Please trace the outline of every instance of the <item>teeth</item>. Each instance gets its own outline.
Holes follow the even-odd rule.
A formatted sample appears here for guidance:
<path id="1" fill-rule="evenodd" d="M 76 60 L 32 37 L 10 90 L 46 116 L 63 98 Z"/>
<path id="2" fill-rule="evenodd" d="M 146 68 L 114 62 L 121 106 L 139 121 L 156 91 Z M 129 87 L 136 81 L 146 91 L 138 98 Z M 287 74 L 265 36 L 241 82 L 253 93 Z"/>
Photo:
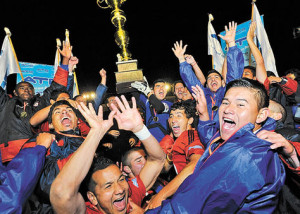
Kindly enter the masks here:
<path id="1" fill-rule="evenodd" d="M 121 197 L 123 198 L 117 199 L 113 202 L 118 202 L 123 200 L 125 196 Z"/>
<path id="2" fill-rule="evenodd" d="M 226 118 L 224 118 L 224 121 L 228 123 L 234 123 L 234 121 Z"/>

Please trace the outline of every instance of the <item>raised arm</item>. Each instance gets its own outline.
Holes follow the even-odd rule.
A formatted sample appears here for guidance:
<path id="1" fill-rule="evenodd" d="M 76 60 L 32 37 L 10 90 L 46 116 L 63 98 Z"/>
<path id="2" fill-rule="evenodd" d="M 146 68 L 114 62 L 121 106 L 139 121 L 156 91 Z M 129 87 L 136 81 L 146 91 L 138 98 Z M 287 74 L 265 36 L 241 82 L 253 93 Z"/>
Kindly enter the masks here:
<path id="1" fill-rule="evenodd" d="M 235 41 L 235 37 L 236 33 L 237 23 L 233 22 L 229 22 L 229 27 L 225 26 L 225 32 L 226 32 L 225 36 L 220 35 L 218 36 L 222 38 L 221 39 L 225 40 L 226 44 L 228 44 L 228 50 L 226 58 L 227 59 L 226 64 L 227 64 L 226 83 L 236 79 L 242 78 L 243 71 L 244 67 L 244 61 L 243 54 L 240 49 L 236 47 Z"/>
<path id="2" fill-rule="evenodd" d="M 200 68 L 192 55 L 185 54 L 185 58 L 187 63 L 189 63 L 192 67 L 195 73 L 195 74 L 200 81 L 202 85 L 204 85 L 206 81 L 206 79 L 201 69 Z"/>
<path id="3" fill-rule="evenodd" d="M 202 88 L 204 88 L 204 87 L 193 71 L 192 67 L 186 61 L 184 57 L 185 52 L 187 47 L 187 45 L 183 45 L 182 41 L 178 42 L 178 41 L 174 44 L 174 48 L 172 48 L 172 50 L 174 54 L 178 59 L 180 64 L 180 75 L 183 81 L 187 87 L 190 92 L 192 93 L 192 86 L 194 86 L 198 85 Z"/>
<path id="4" fill-rule="evenodd" d="M 102 69 L 99 72 L 99 73 L 101 77 L 101 81 L 96 90 L 96 97 L 94 102 L 94 106 L 96 113 L 98 110 L 100 105 L 102 104 L 104 96 L 108 88 L 107 89 L 106 82 L 107 78 L 106 74 L 106 70 Z"/>
<path id="5" fill-rule="evenodd" d="M 132 102 L 133 106 L 131 109 L 124 95 L 122 95 L 121 97 L 123 104 L 118 97 L 116 98 L 120 111 L 114 106 L 114 110 L 116 111 L 115 119 L 117 120 L 118 126 L 121 129 L 131 131 L 137 136 L 144 146 L 147 153 L 147 160 L 145 165 L 141 171 L 139 175 L 144 184 L 144 185 L 148 191 L 155 182 L 163 167 L 165 159 L 165 155 L 159 144 L 155 138 L 151 134 L 147 128 L 143 123 L 143 120 L 136 107 L 136 102 L 134 97 L 132 97 Z"/>
<path id="6" fill-rule="evenodd" d="M 109 128 L 113 125 L 113 116 L 116 111 L 112 111 L 109 116 L 108 120 L 103 120 L 103 110 L 101 106 L 97 116 L 91 104 L 89 104 L 89 109 L 82 103 L 78 107 L 81 113 L 85 118 L 91 127 L 91 129 L 85 140 L 82 144 L 77 150 L 71 157 L 55 179 L 52 184 L 50 192 L 50 200 L 53 207 L 56 213 L 85 213 L 85 202 L 82 196 L 79 192 L 79 188 L 81 183 L 87 174 L 92 163 L 94 156 L 96 150 L 98 146 L 100 141 Z"/>
<path id="7" fill-rule="evenodd" d="M 264 64 L 264 60 L 261 53 L 255 44 L 253 38 L 254 40 L 254 36 L 256 28 L 256 22 L 252 22 L 249 28 L 247 35 L 247 41 L 249 45 L 251 51 L 255 59 L 256 63 L 256 78 L 260 83 L 264 84 L 265 81 L 267 77 L 267 72 Z"/>

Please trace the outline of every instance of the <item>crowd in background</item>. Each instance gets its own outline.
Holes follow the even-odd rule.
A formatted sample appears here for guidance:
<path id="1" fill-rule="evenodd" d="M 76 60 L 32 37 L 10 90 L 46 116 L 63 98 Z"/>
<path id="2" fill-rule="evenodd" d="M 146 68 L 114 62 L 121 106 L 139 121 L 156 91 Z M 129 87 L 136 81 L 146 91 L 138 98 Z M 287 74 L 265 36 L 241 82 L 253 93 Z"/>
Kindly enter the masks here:
<path id="1" fill-rule="evenodd" d="M 175 42 L 172 50 L 179 63 L 179 71 L 181 79 L 172 83 L 174 97 L 167 97 L 166 80 L 156 79 L 151 85 L 146 80 L 131 82 L 132 91 L 125 94 L 107 93 L 106 72 L 103 68 L 99 73 L 101 80 L 96 90 L 96 99 L 88 103 L 81 94 L 72 98 L 73 77 L 69 71 L 78 63 L 78 59 L 72 55 L 70 43 L 65 41 L 60 52 L 63 58 L 52 83 L 41 95 L 35 94 L 33 86 L 28 82 L 19 82 L 16 86 L 13 95 L 9 95 L 0 87 L 0 147 L 1 151 L 0 178 L 0 213 L 214 213 L 235 213 L 239 212 L 260 213 L 300 213 L 300 195 L 299 186 L 300 164 L 299 160 L 300 148 L 300 70 L 296 68 L 288 69 L 282 77 L 278 77 L 271 71 L 266 70 L 263 58 L 253 39 L 256 27 L 255 21 L 251 24 L 247 36 L 247 41 L 256 62 L 256 66 L 244 66 L 244 58 L 240 49 L 236 46 L 235 38 L 237 23 L 231 22 L 225 28 L 226 35 L 220 36 L 226 43 L 228 49 L 221 73 L 213 69 L 204 73 L 192 55 L 187 54 L 187 46 L 181 41 Z"/>

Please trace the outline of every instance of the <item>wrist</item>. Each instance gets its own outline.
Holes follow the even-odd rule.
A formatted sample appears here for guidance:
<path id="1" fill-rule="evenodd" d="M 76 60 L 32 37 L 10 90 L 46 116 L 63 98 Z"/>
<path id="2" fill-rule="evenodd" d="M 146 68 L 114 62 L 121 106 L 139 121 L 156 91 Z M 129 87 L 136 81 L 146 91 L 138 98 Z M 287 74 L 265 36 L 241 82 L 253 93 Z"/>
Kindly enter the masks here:
<path id="1" fill-rule="evenodd" d="M 235 46 L 235 40 L 230 41 L 228 43 L 229 47 L 231 47 Z"/>
<path id="2" fill-rule="evenodd" d="M 192 64 L 191 62 L 191 66 L 193 66 L 197 65 L 197 62 L 193 62 Z"/>
<path id="3" fill-rule="evenodd" d="M 144 124 L 140 124 L 133 130 L 132 131 L 139 139 L 140 140 L 144 140 L 151 136 L 151 134 L 148 129 Z"/>
<path id="4" fill-rule="evenodd" d="M 183 57 L 179 57 L 181 58 L 177 58 L 179 59 L 179 63 L 181 63 L 185 61 L 185 58 Z"/>

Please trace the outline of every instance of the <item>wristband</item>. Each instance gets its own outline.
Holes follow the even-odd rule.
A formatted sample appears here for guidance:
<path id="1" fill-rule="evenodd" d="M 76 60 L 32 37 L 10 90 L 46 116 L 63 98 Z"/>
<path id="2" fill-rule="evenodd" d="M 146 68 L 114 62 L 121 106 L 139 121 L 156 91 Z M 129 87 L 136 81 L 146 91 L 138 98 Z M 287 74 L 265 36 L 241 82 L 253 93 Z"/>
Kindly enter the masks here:
<path id="1" fill-rule="evenodd" d="M 140 140 L 144 140 L 151 136 L 151 134 L 146 126 L 144 125 L 142 129 L 139 131 L 134 133 L 139 139 Z"/>

